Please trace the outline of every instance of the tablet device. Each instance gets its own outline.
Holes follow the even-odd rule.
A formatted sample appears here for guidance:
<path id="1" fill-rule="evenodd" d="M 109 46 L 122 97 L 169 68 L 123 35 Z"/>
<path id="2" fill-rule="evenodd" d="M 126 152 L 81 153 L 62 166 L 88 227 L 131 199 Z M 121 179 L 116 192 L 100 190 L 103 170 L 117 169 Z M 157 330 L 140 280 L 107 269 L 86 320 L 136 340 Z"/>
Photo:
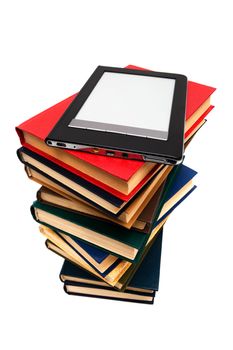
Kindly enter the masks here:
<path id="1" fill-rule="evenodd" d="M 51 146 L 84 151 L 103 155 L 171 164 L 175 164 L 182 161 L 184 145 L 184 130 L 186 97 L 187 79 L 184 75 L 167 73 L 98 66 L 72 103 L 65 112 L 46 139 L 46 143 Z"/>

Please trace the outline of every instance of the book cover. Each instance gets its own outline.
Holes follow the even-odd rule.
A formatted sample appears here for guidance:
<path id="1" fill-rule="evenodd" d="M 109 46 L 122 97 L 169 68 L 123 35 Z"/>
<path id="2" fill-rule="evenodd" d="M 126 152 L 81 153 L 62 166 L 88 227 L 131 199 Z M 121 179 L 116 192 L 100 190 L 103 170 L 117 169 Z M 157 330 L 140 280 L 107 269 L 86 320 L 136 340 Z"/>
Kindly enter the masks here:
<path id="1" fill-rule="evenodd" d="M 175 177 L 175 181 L 173 181 L 172 186 L 171 185 L 167 193 L 165 201 L 167 201 L 169 200 L 178 192 L 191 180 L 196 176 L 197 172 L 194 170 L 182 164 L 177 170 Z"/>

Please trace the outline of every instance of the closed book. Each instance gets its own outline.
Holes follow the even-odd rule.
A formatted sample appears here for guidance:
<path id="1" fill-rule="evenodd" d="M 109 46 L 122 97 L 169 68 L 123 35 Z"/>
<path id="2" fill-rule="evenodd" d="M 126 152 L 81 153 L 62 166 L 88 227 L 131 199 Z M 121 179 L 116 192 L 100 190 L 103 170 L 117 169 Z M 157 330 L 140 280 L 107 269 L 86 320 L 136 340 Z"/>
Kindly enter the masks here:
<path id="1" fill-rule="evenodd" d="M 94 286 L 91 284 L 84 284 L 76 282 L 71 283 L 66 281 L 64 284 L 64 289 L 67 294 L 72 295 L 88 297 L 114 300 L 132 302 L 150 304 L 154 303 L 155 292 L 150 292 L 150 293 L 142 291 L 143 292 L 137 292 L 133 290 L 128 290 L 123 292 L 108 288 L 99 286 Z"/>
<path id="2" fill-rule="evenodd" d="M 139 302 L 140 303 L 147 303 L 152 304 L 154 301 L 155 291 L 158 291 L 159 286 L 160 266 L 162 242 L 162 230 L 160 230 L 154 243 L 134 276 L 124 292 L 117 291 L 104 282 L 96 278 L 84 270 L 66 260 L 63 265 L 60 274 L 60 278 L 64 283 L 64 290 L 69 294 L 83 296 L 103 298 L 115 300 Z"/>
<path id="3" fill-rule="evenodd" d="M 76 94 L 23 123 L 16 128 L 20 138 L 22 145 L 57 163 L 59 165 L 69 170 L 113 194 L 121 198 L 121 194 L 128 195 L 138 186 L 137 191 L 144 183 L 146 177 L 156 165 L 154 164 L 122 159 L 112 158 L 76 151 L 56 149 L 47 146 L 44 141 L 48 134 L 76 96 Z M 189 122 L 191 126 L 186 132 L 192 133 L 193 126 L 200 118 L 204 119 L 204 114 L 212 108 L 209 99 L 215 89 L 207 86 L 191 82 L 188 85 L 187 106 L 186 121 L 190 120 Z M 122 197 L 123 201 L 126 198 Z"/>
<path id="4" fill-rule="evenodd" d="M 100 220 L 104 220 L 112 222 L 128 228 L 132 227 L 113 217 L 114 216 L 110 216 L 94 207 L 88 204 L 83 201 L 77 200 L 79 199 L 74 200 L 56 192 L 44 186 L 42 186 L 37 193 L 37 199 L 42 202 L 47 204 L 52 205 L 71 211 L 81 213 L 88 216 L 97 218 Z M 148 222 L 142 220 L 141 221 L 139 217 L 132 225 L 133 228 L 145 231 Z M 150 204 L 156 195 L 163 191 L 162 190 L 163 183 L 150 202 Z M 142 211 L 146 211 L 147 207 Z M 154 205 L 154 200 L 153 203 Z M 156 207 L 156 202 L 155 205 Z"/>
<path id="5" fill-rule="evenodd" d="M 130 261 L 135 261 L 138 253 L 144 246 L 146 243 L 147 235 L 142 232 L 134 230 L 128 230 L 122 227 L 94 219 L 58 208 L 35 201 L 31 208 L 32 214 L 37 222 L 47 225 L 53 229 L 58 230 L 69 235 L 77 237 L 92 244 L 112 253 L 113 254 Z"/>

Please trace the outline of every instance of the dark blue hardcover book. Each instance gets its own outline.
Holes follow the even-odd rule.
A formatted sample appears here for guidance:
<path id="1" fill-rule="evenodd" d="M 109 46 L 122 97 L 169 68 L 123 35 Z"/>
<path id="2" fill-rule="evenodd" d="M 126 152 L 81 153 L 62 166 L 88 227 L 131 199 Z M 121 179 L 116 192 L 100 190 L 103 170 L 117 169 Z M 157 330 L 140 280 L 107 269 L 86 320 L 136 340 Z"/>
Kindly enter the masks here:
<path id="1" fill-rule="evenodd" d="M 156 238 L 150 249 L 145 257 L 131 281 L 128 287 L 148 290 L 153 291 L 157 291 L 159 287 L 159 280 L 160 264 L 162 244 L 162 239 L 163 233 L 162 228 Z M 110 288 L 105 282 L 101 281 L 96 277 L 80 267 L 77 266 L 66 260 L 65 260 L 63 264 L 62 268 L 60 272 L 60 279 L 64 282 L 68 279 L 70 282 L 79 280 L 79 282 L 95 284 L 93 283 L 97 282 L 98 286 L 100 283 L 108 288 Z"/>
<path id="2" fill-rule="evenodd" d="M 93 284 L 86 284 L 75 282 L 72 283 L 68 281 L 64 283 L 64 289 L 67 294 L 88 297 L 95 298 L 108 299 L 122 301 L 134 302 L 138 303 L 153 304 L 156 292 L 154 291 L 149 292 L 141 290 L 139 291 L 132 289 L 128 289 L 123 292 L 108 288 L 97 285 L 93 286 Z"/>
<path id="3" fill-rule="evenodd" d="M 127 301 L 153 304 L 156 290 L 158 292 L 159 285 L 160 267 L 163 231 L 161 229 L 155 241 L 139 267 L 131 281 L 124 292 L 118 291 L 111 287 L 88 272 L 66 260 L 64 262 L 60 274 L 60 278 L 64 284 L 64 290 L 69 294 L 92 297 L 105 298 L 115 300 Z"/>
<path id="4" fill-rule="evenodd" d="M 174 180 L 171 187 L 170 187 L 166 196 L 165 202 L 169 200 L 172 197 L 180 190 L 191 180 L 193 179 L 193 178 L 197 173 L 196 171 L 182 164 L 179 168 L 177 172 L 175 178 L 175 182 Z"/>

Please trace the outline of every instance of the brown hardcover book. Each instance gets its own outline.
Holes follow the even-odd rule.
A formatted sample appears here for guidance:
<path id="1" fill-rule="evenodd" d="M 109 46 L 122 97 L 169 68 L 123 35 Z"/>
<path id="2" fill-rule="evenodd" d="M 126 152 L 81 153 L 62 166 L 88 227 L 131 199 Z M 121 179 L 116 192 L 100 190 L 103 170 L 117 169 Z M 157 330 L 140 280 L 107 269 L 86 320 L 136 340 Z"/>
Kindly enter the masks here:
<path id="1" fill-rule="evenodd" d="M 119 220 L 100 211 L 94 207 L 83 201 L 78 200 L 73 200 L 65 197 L 53 191 L 46 187 L 42 186 L 37 193 L 37 198 L 38 200 L 47 204 L 56 206 L 62 208 L 66 210 L 77 212 L 77 213 L 97 218 L 100 220 L 104 220 L 121 225 L 121 226 L 125 227 L 126 224 Z M 143 231 L 147 223 L 147 222 L 139 219 L 133 223 L 132 227 Z"/>
<path id="2" fill-rule="evenodd" d="M 91 197 L 91 202 L 95 207 L 96 201 L 99 209 L 103 208 L 108 212 L 116 215 L 118 219 L 126 223 L 130 223 L 132 227 L 132 225 L 149 202 L 164 181 L 172 170 L 172 166 L 164 166 L 163 168 L 149 184 L 134 198 L 129 203 L 125 202 L 119 207 L 117 207 L 103 199 L 95 195 L 90 195 L 89 200 Z M 53 179 L 50 175 L 48 178 L 48 173 L 44 173 L 42 174 L 34 168 L 31 168 L 29 162 L 25 169 L 27 174 L 29 178 L 51 189 L 52 190 L 72 199 L 81 199 L 78 192 L 72 192 L 67 189 L 67 187 L 64 187 L 64 182 L 60 180 L 59 185 Z M 65 181 L 66 179 L 61 178 Z"/>

